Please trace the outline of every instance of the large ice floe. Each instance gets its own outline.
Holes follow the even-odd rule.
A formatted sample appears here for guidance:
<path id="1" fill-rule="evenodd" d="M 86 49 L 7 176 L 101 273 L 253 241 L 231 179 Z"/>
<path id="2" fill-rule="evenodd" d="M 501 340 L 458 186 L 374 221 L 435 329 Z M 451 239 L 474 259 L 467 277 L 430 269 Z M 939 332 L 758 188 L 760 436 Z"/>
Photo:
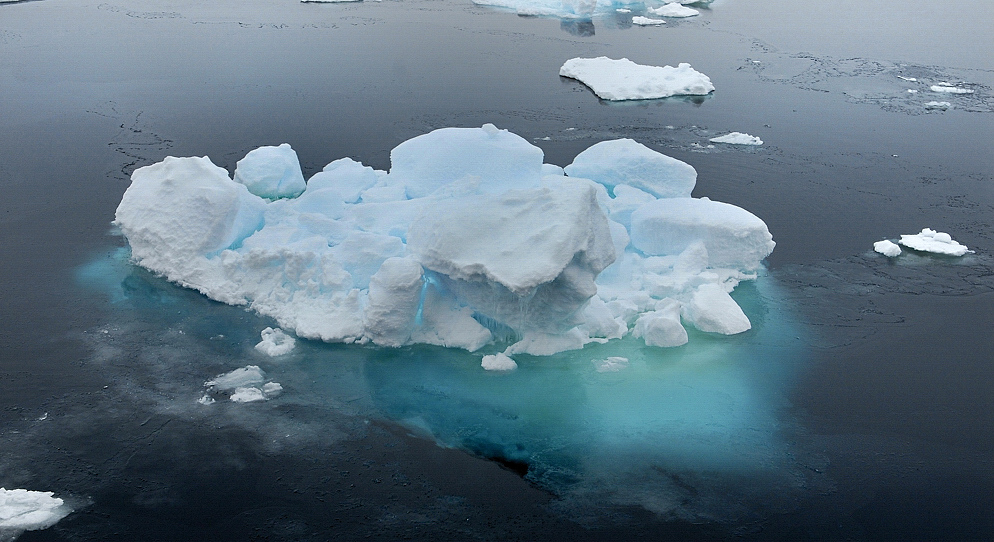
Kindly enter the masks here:
<path id="1" fill-rule="evenodd" d="M 565 62 L 560 70 L 560 76 L 576 79 L 588 86 L 601 99 L 614 101 L 664 98 L 679 95 L 706 95 L 716 89 L 708 76 L 695 70 L 687 63 L 680 63 L 677 67 L 640 65 L 626 58 L 616 60 L 605 57 L 596 58 L 574 58 Z"/>
<path id="2" fill-rule="evenodd" d="M 62 498 L 56 498 L 52 492 L 33 491 L 25 489 L 7 489 L 0 487 L 0 540 L 13 540 L 24 531 L 45 529 L 52 526 L 72 511 L 64 502 Z"/>
<path id="3" fill-rule="evenodd" d="M 489 124 L 479 128 L 443 128 L 402 143 L 391 152 L 391 171 L 376 171 L 348 158 L 338 159 L 310 178 L 298 196 L 295 182 L 257 182 L 299 170 L 289 146 L 257 148 L 238 164 L 233 178 L 207 158 L 170 158 L 135 171 L 116 213 L 116 223 L 129 241 L 134 262 L 172 281 L 229 304 L 246 305 L 299 336 L 333 342 L 368 343 L 392 347 L 420 343 L 475 350 L 495 342 L 508 358 L 517 354 L 548 355 L 634 334 L 653 346 L 677 346 L 688 341 L 684 323 L 709 333 L 732 334 L 750 329 L 750 321 L 729 294 L 741 280 L 753 279 L 775 244 L 764 222 L 744 209 L 726 203 L 691 197 L 697 174 L 693 167 L 628 139 L 600 142 L 583 151 L 564 169 L 543 164 L 544 152 L 517 135 Z M 492 357 L 483 364 L 494 369 L 514 368 L 508 359 Z"/>

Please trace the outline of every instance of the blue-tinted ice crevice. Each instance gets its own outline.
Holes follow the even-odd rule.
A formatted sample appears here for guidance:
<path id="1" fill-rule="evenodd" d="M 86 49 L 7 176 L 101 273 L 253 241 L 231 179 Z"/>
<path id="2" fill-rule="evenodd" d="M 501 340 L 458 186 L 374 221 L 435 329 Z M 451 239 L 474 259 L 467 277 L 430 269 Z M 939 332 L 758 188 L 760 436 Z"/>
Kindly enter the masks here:
<path id="1" fill-rule="evenodd" d="M 690 196 L 698 177 L 693 167 L 628 139 L 601 142 L 580 153 L 562 174 L 544 164 L 542 151 L 519 136 L 488 124 L 480 128 L 445 128 L 405 141 L 391 152 L 391 171 L 377 171 L 347 158 L 334 161 L 302 185 L 296 155 L 288 145 L 256 149 L 239 162 L 233 178 L 206 158 L 173 158 L 136 170 L 114 220 L 129 241 L 134 262 L 170 280 L 228 304 L 245 305 L 305 338 L 396 347 L 417 343 L 476 350 L 494 342 L 494 331 L 509 329 L 517 340 L 503 351 L 507 355 L 548 355 L 633 335 L 650 346 L 675 347 L 688 341 L 685 323 L 701 331 L 730 335 L 751 329 L 750 320 L 729 294 L 743 280 L 753 279 L 775 244 L 763 220 L 737 206 Z"/>

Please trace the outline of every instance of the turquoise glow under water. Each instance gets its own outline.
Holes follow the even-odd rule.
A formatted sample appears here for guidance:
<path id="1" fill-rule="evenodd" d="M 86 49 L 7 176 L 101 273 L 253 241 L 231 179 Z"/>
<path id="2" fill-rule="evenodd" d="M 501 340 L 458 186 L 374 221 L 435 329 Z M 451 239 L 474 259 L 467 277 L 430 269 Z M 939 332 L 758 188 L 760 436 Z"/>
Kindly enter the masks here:
<path id="1" fill-rule="evenodd" d="M 287 390 L 276 401 L 312 405 L 345 405 L 353 416 L 391 420 L 437 443 L 498 461 L 560 497 L 560 502 L 576 516 L 604 503 L 635 505 L 663 514 L 692 518 L 733 519 L 761 508 L 789 506 L 791 491 L 806 484 L 788 408 L 788 398 L 795 377 L 804 360 L 799 332 L 771 276 L 740 285 L 733 295 L 753 322 L 753 330 L 731 337 L 691 331 L 688 345 L 665 349 L 645 346 L 640 340 L 628 338 L 547 357 L 516 356 L 519 368 L 509 372 L 489 372 L 480 367 L 482 356 L 504 348 L 496 344 L 476 353 L 426 346 L 398 348 L 329 344 L 299 339 L 296 351 L 282 358 L 268 358 L 252 351 L 261 328 L 272 323 L 239 309 L 221 305 L 153 276 L 129 263 L 125 249 L 96 258 L 78 271 L 80 282 L 108 293 L 111 318 L 163 321 L 164 326 L 182 325 L 187 341 L 212 342 L 210 352 L 222 351 L 220 361 L 202 369 L 204 381 L 220 371 L 258 363 Z M 191 405 L 202 390 L 194 388 L 174 400 Z M 627 364 L 618 360 L 606 371 L 603 362 L 610 357 L 627 358 Z M 159 370 L 159 378 L 170 378 L 168 370 Z M 184 375 L 197 368 L 183 367 Z"/>

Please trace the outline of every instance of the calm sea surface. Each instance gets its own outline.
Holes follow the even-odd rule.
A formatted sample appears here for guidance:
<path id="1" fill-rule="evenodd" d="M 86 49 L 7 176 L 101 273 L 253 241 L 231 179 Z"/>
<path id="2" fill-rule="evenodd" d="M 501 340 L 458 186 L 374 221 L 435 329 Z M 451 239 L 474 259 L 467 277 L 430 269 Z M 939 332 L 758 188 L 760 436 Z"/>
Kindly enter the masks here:
<path id="1" fill-rule="evenodd" d="M 290 0 L 92 2 L 38 0 L 0 6 L 0 487 L 54 491 L 77 509 L 51 529 L 23 534 L 21 540 L 285 540 L 372 539 L 987 540 L 994 538 L 994 36 L 991 2 L 717 0 L 694 18 L 670 21 L 662 28 L 632 27 L 629 13 L 581 21 L 526 17 L 457 0 L 411 0 L 311 5 Z M 342 156 L 387 170 L 390 149 L 406 139 L 446 126 L 479 126 L 490 121 L 542 147 L 547 162 L 566 166 L 580 150 L 605 139 L 630 137 L 693 165 L 700 174 L 694 194 L 743 206 L 766 221 L 778 244 L 764 276 L 736 292 L 755 330 L 730 338 L 693 337 L 695 347 L 666 353 L 629 343 L 613 346 L 633 360 L 630 374 L 599 381 L 588 360 L 615 352 L 603 349 L 526 361 L 510 380 L 483 378 L 478 356 L 434 348 L 378 349 L 304 342 L 285 360 L 262 359 L 252 348 L 268 320 L 175 286 L 130 265 L 110 222 L 134 169 L 173 156 L 207 156 L 230 171 L 251 148 L 290 142 L 308 176 Z M 657 65 L 689 62 L 718 88 L 709 97 L 616 104 L 599 101 L 583 84 L 557 76 L 565 59 L 603 55 Z M 196 404 L 206 379 L 248 364 L 259 364 L 287 391 L 265 404 Z M 926 228 L 947 232 L 976 252 L 959 259 L 910 254 L 892 261 L 872 252 L 872 242 Z M 708 147 L 708 139 L 734 130 L 762 137 L 762 147 Z M 976 91 L 948 96 L 928 89 L 943 80 Z M 945 111 L 925 109 L 932 100 L 952 102 Z"/>

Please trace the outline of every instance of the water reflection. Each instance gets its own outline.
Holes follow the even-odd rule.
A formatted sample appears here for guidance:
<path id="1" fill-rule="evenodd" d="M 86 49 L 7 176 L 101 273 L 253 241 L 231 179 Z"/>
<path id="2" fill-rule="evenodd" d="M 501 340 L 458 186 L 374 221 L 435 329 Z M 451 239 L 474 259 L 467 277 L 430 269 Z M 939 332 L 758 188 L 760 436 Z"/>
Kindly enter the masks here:
<path id="1" fill-rule="evenodd" d="M 561 29 L 569 34 L 580 37 L 590 37 L 595 35 L 595 29 L 593 21 L 590 19 L 579 19 L 565 18 L 561 20 Z"/>

